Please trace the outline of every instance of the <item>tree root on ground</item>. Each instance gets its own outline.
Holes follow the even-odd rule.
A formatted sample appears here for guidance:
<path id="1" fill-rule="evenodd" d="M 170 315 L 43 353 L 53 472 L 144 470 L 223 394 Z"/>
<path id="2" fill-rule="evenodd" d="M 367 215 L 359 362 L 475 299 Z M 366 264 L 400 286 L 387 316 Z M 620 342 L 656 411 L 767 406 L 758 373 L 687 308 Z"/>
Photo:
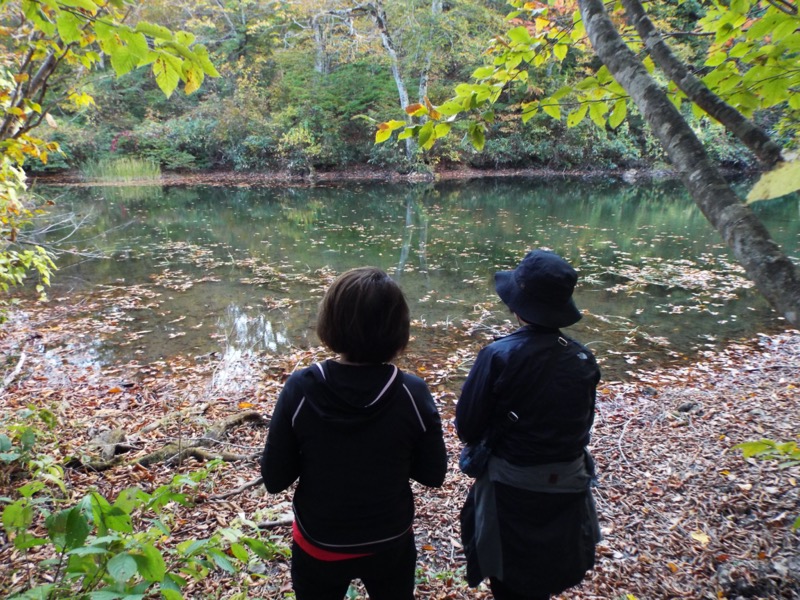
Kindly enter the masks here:
<path id="1" fill-rule="evenodd" d="M 64 467 L 82 470 L 104 471 L 120 465 L 137 465 L 145 467 L 162 462 L 169 465 L 178 464 L 190 456 L 202 460 L 220 459 L 226 461 L 236 461 L 256 458 L 258 454 L 247 455 L 207 450 L 212 445 L 221 442 L 229 430 L 243 423 L 251 422 L 258 424 L 266 424 L 267 420 L 257 411 L 248 411 L 238 413 L 212 425 L 202 437 L 181 442 L 169 443 L 162 448 L 132 460 L 127 460 L 122 456 L 118 456 L 109 460 L 91 461 L 84 461 L 74 456 Z"/>

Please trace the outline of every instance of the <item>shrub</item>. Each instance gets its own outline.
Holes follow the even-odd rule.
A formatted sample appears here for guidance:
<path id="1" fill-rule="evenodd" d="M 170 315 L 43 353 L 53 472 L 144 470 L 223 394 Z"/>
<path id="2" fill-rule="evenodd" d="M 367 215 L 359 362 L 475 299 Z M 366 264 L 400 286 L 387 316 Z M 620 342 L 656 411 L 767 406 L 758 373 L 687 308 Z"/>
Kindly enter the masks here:
<path id="1" fill-rule="evenodd" d="M 255 531 L 252 537 L 234 526 L 217 531 L 208 539 L 188 540 L 169 546 L 173 517 L 171 507 L 191 505 L 191 494 L 220 462 L 216 460 L 188 475 L 176 475 L 171 482 L 148 493 L 137 487 L 126 488 L 111 501 L 92 490 L 75 503 L 69 503 L 63 468 L 51 457 L 38 451 L 38 439 L 51 435 L 57 418 L 49 411 L 30 408 L 19 413 L 8 429 L 12 436 L 0 435 L 0 472 L 4 482 L 28 481 L 16 489 L 16 498 L 3 497 L 2 525 L 17 553 L 28 554 L 23 570 L 14 574 L 15 587 L 7 591 L 9 599 L 37 598 L 82 600 L 92 598 L 141 598 L 158 592 L 168 600 L 183 598 L 181 591 L 193 580 L 200 580 L 217 568 L 232 575 L 255 559 L 270 560 L 278 548 L 260 540 L 257 525 L 249 522 L 242 523 Z"/>

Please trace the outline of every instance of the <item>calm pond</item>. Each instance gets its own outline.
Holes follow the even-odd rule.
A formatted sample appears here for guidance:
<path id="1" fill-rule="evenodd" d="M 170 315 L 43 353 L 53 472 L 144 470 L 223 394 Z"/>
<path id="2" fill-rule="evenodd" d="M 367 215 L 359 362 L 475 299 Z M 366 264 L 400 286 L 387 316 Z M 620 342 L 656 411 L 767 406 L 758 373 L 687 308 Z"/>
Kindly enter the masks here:
<path id="1" fill-rule="evenodd" d="M 312 331 L 317 301 L 333 276 L 353 266 L 372 265 L 385 269 L 400 282 L 409 300 L 414 322 L 412 353 L 453 353 L 464 331 L 502 328 L 511 317 L 493 293 L 492 277 L 495 270 L 512 268 L 529 248 L 547 247 L 565 256 L 581 273 L 576 300 L 586 317 L 570 331 L 594 349 L 610 379 L 633 367 L 653 366 L 681 356 L 690 356 L 726 341 L 779 328 L 781 323 L 744 277 L 729 252 L 677 182 L 628 185 L 614 181 L 586 181 L 566 179 L 489 179 L 414 185 L 378 183 L 264 188 L 234 187 L 39 187 L 37 192 L 56 199 L 58 212 L 70 212 L 85 223 L 65 243 L 83 256 L 63 255 L 49 295 L 52 302 L 83 303 L 97 324 L 97 339 L 76 340 L 75 359 L 100 365 L 129 360 L 148 362 L 179 355 L 199 356 L 213 352 L 279 352 L 318 344 Z M 800 236 L 797 197 L 759 204 L 754 207 L 784 251 L 797 259 Z M 53 231 L 49 242 L 67 235 Z"/>

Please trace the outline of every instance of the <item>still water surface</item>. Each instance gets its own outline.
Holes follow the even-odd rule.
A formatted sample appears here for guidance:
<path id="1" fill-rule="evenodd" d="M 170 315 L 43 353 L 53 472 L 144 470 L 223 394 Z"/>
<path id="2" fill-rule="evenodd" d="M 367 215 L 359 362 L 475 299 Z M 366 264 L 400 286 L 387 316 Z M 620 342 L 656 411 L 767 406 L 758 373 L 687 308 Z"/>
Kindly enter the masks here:
<path id="1" fill-rule="evenodd" d="M 210 187 L 40 188 L 39 193 L 58 197 L 56 206 L 88 221 L 69 242 L 75 251 L 101 253 L 107 258 L 62 256 L 50 296 L 56 302 L 83 302 L 98 321 L 98 338 L 81 342 L 83 359 L 101 365 L 123 360 L 153 361 L 181 354 L 196 355 L 229 351 L 276 352 L 318 344 L 312 332 L 316 305 L 332 277 L 354 266 L 373 265 L 385 269 L 400 282 L 409 300 L 415 325 L 412 352 L 450 351 L 458 341 L 450 332 L 503 325 L 510 317 L 493 292 L 492 277 L 495 270 L 512 268 L 529 248 L 544 247 L 559 252 L 579 270 L 581 281 L 575 298 L 586 317 L 570 331 L 593 348 L 611 378 L 634 366 L 651 366 L 783 325 L 754 291 L 723 244 L 677 182 L 627 185 L 618 182 L 559 179 L 489 179 L 476 181 L 405 185 L 379 183 L 287 188 Z M 774 238 L 796 259 L 800 240 L 797 196 L 755 206 Z M 97 309 L 92 298 L 115 296 L 113 305 Z"/>

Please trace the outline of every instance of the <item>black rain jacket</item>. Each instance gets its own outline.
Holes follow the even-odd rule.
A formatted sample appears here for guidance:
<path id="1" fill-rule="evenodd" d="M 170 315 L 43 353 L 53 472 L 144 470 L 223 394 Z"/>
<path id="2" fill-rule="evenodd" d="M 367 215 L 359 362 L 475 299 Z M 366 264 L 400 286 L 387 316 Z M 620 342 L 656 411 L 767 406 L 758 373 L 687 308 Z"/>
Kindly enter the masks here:
<path id="1" fill-rule="evenodd" d="M 296 522 L 306 540 L 323 549 L 349 553 L 378 551 L 403 538 L 412 526 L 415 511 L 410 479 L 428 486 L 441 487 L 446 472 L 447 460 L 440 417 L 427 386 L 421 378 L 403 372 L 391 364 L 363 366 L 346 365 L 328 359 L 290 375 L 279 397 L 271 422 L 260 469 L 267 489 L 271 494 L 283 491 L 299 479 L 293 502 Z"/>

